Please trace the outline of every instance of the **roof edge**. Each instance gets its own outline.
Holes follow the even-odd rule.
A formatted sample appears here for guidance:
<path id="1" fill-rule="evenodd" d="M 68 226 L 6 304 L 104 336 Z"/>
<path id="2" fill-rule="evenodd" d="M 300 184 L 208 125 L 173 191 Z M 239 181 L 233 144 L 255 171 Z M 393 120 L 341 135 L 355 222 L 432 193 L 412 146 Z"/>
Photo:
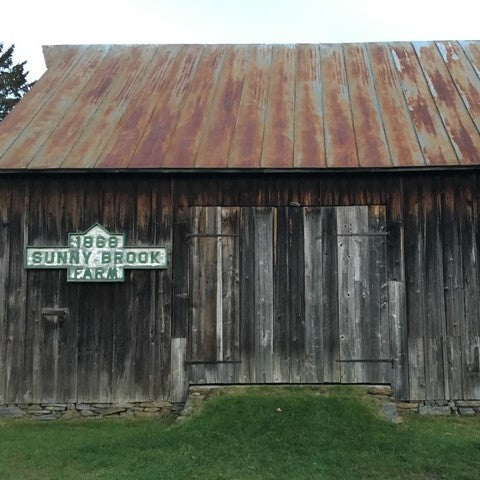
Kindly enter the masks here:
<path id="1" fill-rule="evenodd" d="M 4 169 L 0 168 L 0 175 L 7 175 L 11 174 L 18 175 L 33 175 L 37 174 L 44 175 L 52 174 L 55 175 L 110 174 L 174 174 L 178 175 L 195 174 L 236 174 L 240 175 L 255 174 L 351 174 L 363 174 L 367 173 L 376 174 L 424 173 L 441 172 L 455 173 L 456 172 L 471 172 L 480 171 L 480 164 L 478 165 L 429 166 L 399 167 L 381 167 L 375 168 L 369 167 L 337 168 L 225 168 L 221 169 L 215 168 L 184 168 L 180 169 L 170 168 L 143 168 L 139 169 L 125 168 L 120 169 L 106 168 L 94 168 L 64 169 L 60 168 L 52 169 Z"/>

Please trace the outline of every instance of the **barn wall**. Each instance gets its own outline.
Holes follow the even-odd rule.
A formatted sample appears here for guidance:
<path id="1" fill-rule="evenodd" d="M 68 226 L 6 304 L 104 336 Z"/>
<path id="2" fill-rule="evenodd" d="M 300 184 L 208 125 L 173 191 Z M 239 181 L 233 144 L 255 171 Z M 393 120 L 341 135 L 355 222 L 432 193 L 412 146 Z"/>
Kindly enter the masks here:
<path id="1" fill-rule="evenodd" d="M 480 398 L 480 343 L 478 247 L 479 243 L 477 174 L 413 174 L 327 175 L 139 175 L 1 176 L 0 186 L 0 404 L 35 402 L 109 402 L 183 398 L 186 379 L 184 365 L 189 314 L 188 265 L 189 246 L 185 239 L 191 228 L 190 206 L 274 207 L 279 206 L 386 205 L 387 239 L 387 263 L 392 355 L 394 362 L 392 381 L 398 397 L 411 399 Z M 67 232 L 84 230 L 97 221 L 108 229 L 126 233 L 128 245 L 164 245 L 172 252 L 170 268 L 164 271 L 127 271 L 124 284 L 67 284 L 65 271 L 46 270 L 26 271 L 23 267 L 24 245 L 65 245 Z M 64 322 L 42 316 L 44 307 L 69 307 L 69 316 Z"/>

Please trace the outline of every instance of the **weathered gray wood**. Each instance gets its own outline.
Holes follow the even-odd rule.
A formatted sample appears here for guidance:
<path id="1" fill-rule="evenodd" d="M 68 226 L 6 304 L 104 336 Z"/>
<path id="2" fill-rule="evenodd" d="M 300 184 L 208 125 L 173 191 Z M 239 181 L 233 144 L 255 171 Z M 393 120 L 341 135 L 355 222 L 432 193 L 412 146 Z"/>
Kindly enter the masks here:
<path id="1" fill-rule="evenodd" d="M 131 272 L 134 285 L 133 290 L 135 301 L 135 309 L 130 320 L 136 325 L 136 346 L 134 356 L 134 378 L 135 392 L 131 395 L 137 401 L 152 400 L 154 366 L 153 353 L 156 341 L 154 334 L 153 319 L 156 315 L 155 308 L 155 293 L 156 283 L 155 271 L 139 270 Z M 137 182 L 136 191 L 136 201 L 134 231 L 129 241 L 137 245 L 151 245 L 155 235 L 155 223 L 152 219 L 157 218 L 156 193 L 152 188 L 152 183 L 147 179 L 142 179 Z M 101 324 L 108 325 L 108 319 L 104 320 Z M 107 343 L 104 350 L 108 349 Z M 104 204 L 108 200 L 104 198 Z"/>
<path id="2" fill-rule="evenodd" d="M 426 398 L 431 400 L 449 398 L 447 379 L 445 375 L 446 366 L 445 347 L 446 324 L 445 319 L 443 281 L 442 248 L 442 240 L 440 234 L 441 205 L 438 195 L 424 197 L 423 223 L 422 228 L 425 233 L 425 263 L 423 267 L 425 274 L 424 282 L 429 288 L 424 288 L 425 294 L 425 338 L 426 370 Z M 437 182 L 430 179 L 423 183 L 431 191 L 436 192 L 438 187 Z"/>
<path id="3" fill-rule="evenodd" d="M 414 337 L 410 336 L 408 340 L 408 356 L 409 368 L 410 400 L 425 400 L 425 378 L 426 374 L 425 369 L 425 343 L 423 337 Z"/>
<path id="4" fill-rule="evenodd" d="M 240 377 L 239 381 L 242 383 L 254 383 L 256 380 L 255 363 L 255 332 L 256 318 L 255 305 L 253 300 L 255 297 L 255 273 L 256 269 L 255 256 L 255 231 L 256 227 L 255 218 L 255 212 L 254 208 L 244 208 L 241 213 L 240 232 L 239 242 L 240 248 L 240 303 L 241 307 L 240 316 L 240 352 L 241 356 L 240 373 Z"/>
<path id="5" fill-rule="evenodd" d="M 151 319 L 155 340 L 152 363 L 153 367 L 152 373 L 153 383 L 152 399 L 167 400 L 170 380 L 170 355 L 171 351 L 170 338 L 174 336 L 172 332 L 173 302 L 173 274 L 167 269 L 156 272 L 155 290 L 152 303 L 155 309 L 151 313 Z M 152 222 L 155 226 L 155 245 L 166 247 L 170 267 L 173 271 L 173 238 L 174 234 L 172 204 L 173 204 L 171 184 L 166 182 L 157 181 L 154 187 L 157 197 L 152 213 L 153 215 L 157 214 L 158 223 Z M 185 273 L 188 279 L 188 268 Z M 187 253 L 184 260 L 188 260 Z M 185 312 L 188 316 L 188 308 Z"/>
<path id="6" fill-rule="evenodd" d="M 174 219 L 173 224 L 170 222 L 163 224 L 163 228 L 172 238 L 173 244 L 171 250 L 171 266 L 172 272 L 170 276 L 173 282 L 172 289 L 173 293 L 172 306 L 172 335 L 176 337 L 187 337 L 188 333 L 189 305 L 189 259 L 191 244 L 187 236 L 191 231 L 190 220 L 191 216 L 185 192 L 176 192 L 171 195 L 168 205 L 172 205 L 175 199 L 176 203 L 171 214 Z M 170 210 L 165 208 L 162 203 L 162 213 Z M 160 183 L 165 190 L 165 185 Z"/>
<path id="7" fill-rule="evenodd" d="M 223 350 L 220 359 L 227 361 L 237 361 L 240 359 L 239 338 L 239 312 L 240 308 L 239 299 L 239 263 L 238 240 L 239 224 L 239 208 L 229 207 L 231 208 L 222 208 L 221 215 L 221 234 L 225 236 L 220 237 L 221 257 L 221 272 L 222 295 L 221 299 L 222 319 L 222 323 L 219 330 L 223 340 Z M 220 381 L 222 383 L 232 383 L 237 381 L 238 375 L 238 365 L 234 364 L 230 365 L 222 365 L 223 372 Z"/>
<path id="8" fill-rule="evenodd" d="M 323 345 L 322 362 L 324 366 L 323 375 L 323 381 L 328 382 L 336 383 L 341 381 L 341 364 L 337 361 L 340 357 L 339 309 L 338 294 L 338 274 L 337 229 L 336 207 L 327 207 L 321 209 L 321 215 L 322 249 L 319 253 L 319 260 L 321 267 L 321 279 L 327 279 L 322 282 L 321 287 L 323 289 L 322 318 L 322 326 L 324 342 Z"/>
<path id="9" fill-rule="evenodd" d="M 9 184 L 7 179 L 0 179 L 0 403 L 6 403 L 6 398 L 7 392 L 5 387 L 6 373 L 6 348 L 8 339 L 6 329 L 8 320 L 7 317 L 7 302 L 9 271 L 11 265 L 10 258 L 10 231 L 9 222 L 11 207 L 11 189 L 17 186 Z"/>
<path id="10" fill-rule="evenodd" d="M 446 327 L 444 335 L 446 339 L 445 343 L 447 359 L 445 375 L 448 379 L 450 398 L 455 399 L 462 398 L 464 389 L 464 376 L 462 370 L 462 337 L 464 322 L 464 316 L 465 307 L 463 289 L 463 276 L 461 244 L 461 220 L 460 216 L 462 210 L 459 206 L 459 199 L 455 192 L 455 185 L 447 185 L 442 189 L 441 204 L 442 218 L 441 216 L 442 233 L 444 284 L 445 316 Z"/>
<path id="11" fill-rule="evenodd" d="M 406 201 L 404 218 L 405 226 L 405 257 L 408 329 L 409 386 L 410 399 L 425 399 L 426 392 L 425 387 L 425 360 L 424 356 L 425 350 L 425 306 L 424 291 L 425 287 L 424 276 L 424 269 L 425 261 L 424 256 L 425 248 L 424 231 L 421 219 L 423 211 L 421 183 L 417 182 L 405 182 L 405 197 Z"/>
<path id="12" fill-rule="evenodd" d="M 390 344 L 391 330 L 388 314 L 388 299 L 386 235 L 372 235 L 365 238 L 368 244 L 368 269 L 367 280 L 369 284 L 370 294 L 367 299 L 369 320 L 363 323 L 362 337 L 365 341 L 366 347 L 363 353 L 364 358 L 381 359 L 392 359 Z M 368 209 L 368 234 L 387 234 L 385 205 L 370 205 Z M 392 364 L 385 362 L 371 362 L 369 366 L 368 382 L 377 383 L 392 383 Z"/>
<path id="13" fill-rule="evenodd" d="M 341 207 L 337 209 L 338 287 L 340 338 L 340 357 L 342 373 L 342 382 L 353 383 L 391 383 L 390 347 L 390 336 L 387 307 L 387 283 L 385 253 L 385 210 L 383 206 L 361 207 Z"/>
<path id="14" fill-rule="evenodd" d="M 171 338 L 171 362 L 170 379 L 171 377 L 170 387 L 169 400 L 175 402 L 181 402 L 185 401 L 186 396 L 188 389 L 188 385 L 185 365 L 187 346 L 187 338 Z"/>
<path id="15" fill-rule="evenodd" d="M 274 233 L 273 237 L 274 263 L 274 299 L 273 352 L 273 381 L 277 383 L 285 383 L 290 381 L 290 343 L 289 298 L 287 294 L 290 290 L 289 261 L 288 251 L 289 247 L 288 240 L 289 236 L 288 227 L 288 207 L 279 207 L 274 210 Z"/>
<path id="16" fill-rule="evenodd" d="M 305 292 L 305 327 L 306 381 L 315 383 L 332 382 L 340 382 L 339 341 L 337 278 L 337 230 L 335 208 L 330 207 L 304 208 Z"/>
<path id="17" fill-rule="evenodd" d="M 222 363 L 236 361 L 240 358 L 239 347 L 239 300 L 238 271 L 239 267 L 238 244 L 239 217 L 237 208 L 205 207 L 193 207 L 192 212 L 192 227 L 190 263 L 191 267 L 191 323 L 189 340 L 190 346 L 189 370 L 191 383 L 230 383 L 234 382 L 235 366 Z"/>
<path id="18" fill-rule="evenodd" d="M 293 383 L 305 383 L 305 308 L 304 261 L 304 244 L 303 209 L 296 207 L 291 207 L 289 210 L 289 239 L 288 243 L 289 271 L 289 288 L 287 293 L 289 297 L 290 349 L 290 374 L 289 381 Z"/>
<path id="19" fill-rule="evenodd" d="M 137 331 L 134 319 L 135 312 L 134 307 L 136 299 L 132 291 L 132 272 L 127 270 L 125 274 L 125 281 L 129 288 L 125 288 L 125 284 L 115 284 L 114 289 L 115 304 L 113 306 L 113 316 L 115 320 L 113 324 L 113 352 L 112 367 L 113 371 L 111 392 L 116 401 L 124 401 L 135 396 L 135 378 L 134 367 Z M 115 220 L 114 227 L 115 232 L 127 232 L 127 242 L 132 234 L 132 227 L 135 221 L 135 210 L 132 206 L 131 200 L 132 190 L 124 184 L 118 184 L 115 192 L 114 215 Z M 97 216 L 93 208 L 87 221 L 93 220 Z M 83 380 L 78 389 L 83 387 Z M 83 344 L 80 348 L 87 348 Z"/>
<path id="20" fill-rule="evenodd" d="M 322 276 L 322 261 L 323 243 L 327 240 L 323 235 L 321 218 L 323 208 L 305 208 L 304 213 L 304 254 L 305 270 L 304 274 L 305 296 L 305 381 L 309 383 L 320 383 L 324 381 L 323 349 L 324 341 L 322 328 L 325 322 L 322 307 L 325 302 L 323 287 L 326 279 Z"/>
<path id="21" fill-rule="evenodd" d="M 6 340 L 5 353 L 5 398 L 8 403 L 22 403 L 25 391 L 23 384 L 25 367 L 30 361 L 25 350 L 26 318 L 26 299 L 27 295 L 26 280 L 26 273 L 23 267 L 23 249 L 16 246 L 24 246 L 26 230 L 26 216 L 29 209 L 29 203 L 28 186 L 24 186 L 23 182 L 13 181 L 11 185 L 11 206 L 8 220 L 10 243 L 9 256 L 10 266 L 8 274 L 8 289 L 6 305 L 6 315 L 5 336 Z"/>
<path id="22" fill-rule="evenodd" d="M 189 260 L 190 276 L 190 287 L 189 287 L 191 311 L 190 316 L 188 351 L 188 358 L 190 361 L 207 360 L 201 356 L 204 354 L 204 343 L 201 339 L 205 333 L 202 328 L 201 322 L 201 310 L 203 306 L 201 302 L 201 295 L 203 290 L 200 275 L 201 270 L 200 261 L 201 242 L 200 237 L 192 237 L 190 241 L 191 249 Z M 192 234 L 197 235 L 205 228 L 205 219 L 201 216 L 207 214 L 199 207 L 192 208 L 191 221 Z M 190 372 L 193 383 L 205 383 L 205 367 L 202 365 L 191 365 Z M 203 239 L 202 244 L 206 241 L 210 243 L 210 239 Z M 212 353 L 209 358 L 213 361 Z M 209 258 L 210 264 L 213 259 Z"/>
<path id="23" fill-rule="evenodd" d="M 462 226 L 462 254 L 464 278 L 464 288 L 465 320 L 461 331 L 462 341 L 464 384 L 463 397 L 467 399 L 480 399 L 480 362 L 479 358 L 480 318 L 480 269 L 478 265 L 480 238 L 478 216 L 479 212 L 478 199 L 478 194 L 475 195 L 470 184 L 464 183 L 461 190 L 461 200 L 463 205 Z"/>
<path id="24" fill-rule="evenodd" d="M 393 361 L 391 376 L 391 381 L 392 387 L 396 395 L 400 398 L 405 398 L 403 393 L 405 378 L 403 369 L 405 364 L 404 357 L 407 353 L 403 350 L 405 345 L 404 338 L 404 328 L 405 330 L 404 320 L 405 312 L 403 311 L 404 307 L 404 286 L 403 282 L 392 280 L 388 282 L 388 306 L 389 324 L 391 328 L 391 357 Z"/>
<path id="25" fill-rule="evenodd" d="M 442 174 L 440 183 L 417 174 L 311 178 L 299 175 L 281 179 L 265 173 L 238 179 L 210 175 L 204 178 L 151 175 L 141 180 L 121 176 L 109 182 L 99 176 L 49 179 L 45 177 L 4 177 L 0 183 L 1 219 L 8 224 L 0 227 L 0 402 L 76 399 L 89 401 L 167 398 L 171 371 L 171 311 L 188 307 L 184 273 L 180 275 L 180 252 L 165 272 L 127 272 L 126 283 L 107 286 L 66 284 L 65 271 L 25 271 L 22 264 L 24 244 L 63 244 L 69 231 L 82 230 L 98 220 L 115 231 L 127 233 L 127 242 L 166 243 L 173 233 L 188 225 L 189 205 L 222 209 L 222 226 L 235 223 L 229 212 L 242 205 L 253 209 L 239 211 L 241 237 L 209 240 L 216 264 L 213 281 L 215 357 L 221 344 L 224 359 L 238 347 L 242 363 L 203 368 L 205 381 L 235 382 L 239 369 L 242 382 L 262 382 L 263 361 L 257 362 L 262 343 L 256 343 L 259 319 L 258 288 L 270 289 L 272 309 L 272 381 L 339 381 L 338 328 L 339 285 L 336 246 L 336 231 L 328 233 L 331 217 L 336 228 L 336 205 L 368 207 L 370 222 L 382 216 L 372 214 L 373 204 L 385 203 L 389 236 L 382 239 L 364 238 L 360 244 L 349 236 L 347 245 L 369 253 L 361 254 L 354 307 L 371 314 L 359 323 L 361 354 L 384 355 L 387 335 L 382 322 L 385 292 L 380 293 L 384 269 L 373 254 L 387 243 L 388 301 L 393 357 L 404 366 L 393 370 L 392 382 L 402 398 L 437 399 L 444 397 L 474 399 L 480 396 L 479 340 L 480 336 L 478 184 L 476 174 Z M 255 233 L 255 206 L 271 210 L 271 245 L 258 247 L 274 258 L 269 287 L 254 281 L 260 270 L 255 250 L 260 236 Z M 288 243 L 298 231 L 288 232 L 288 208 L 289 201 L 327 206 L 304 212 L 303 240 L 304 256 L 294 259 L 301 249 L 288 253 Z M 68 306 L 73 324 L 78 320 L 78 331 L 37 322 L 43 307 Z M 293 316 L 299 305 L 289 292 L 296 284 L 299 271 L 305 286 L 305 329 Z M 289 342 L 300 332 L 305 343 L 306 371 L 298 368 L 302 352 Z M 232 270 L 238 241 L 240 298 L 236 301 Z M 174 321 L 175 337 L 187 336 L 187 313 Z M 362 378 L 377 378 L 388 365 L 362 367 Z M 305 269 L 288 270 L 289 265 L 299 265 L 305 261 Z M 172 209 L 179 224 L 172 230 Z M 235 314 L 239 319 L 238 332 L 233 328 Z M 171 283 L 178 280 L 178 286 L 172 294 Z M 289 361 L 294 365 L 291 378 Z"/>
<path id="26" fill-rule="evenodd" d="M 79 302 L 79 341 L 78 364 L 78 382 L 77 397 L 80 402 L 107 402 L 112 400 L 112 390 L 116 390 L 120 398 L 130 398 L 134 393 L 134 376 L 133 372 L 135 360 L 134 356 L 135 348 L 129 348 L 136 339 L 135 327 L 130 320 L 136 302 L 130 287 L 129 292 L 131 296 L 124 299 L 125 303 L 120 314 L 116 315 L 117 320 L 114 324 L 108 305 L 118 306 L 113 300 L 115 296 L 113 284 L 101 289 L 95 284 L 84 284 L 79 287 L 79 294 L 81 298 L 87 298 L 96 305 L 97 309 L 91 310 L 87 302 L 83 301 Z M 81 231 L 88 227 L 82 225 L 92 225 L 97 222 L 103 222 L 104 216 L 117 219 L 118 211 L 110 215 L 108 211 L 110 205 L 125 209 L 130 215 L 123 224 L 126 232 L 130 233 L 134 223 L 134 212 L 125 205 L 121 207 L 127 196 L 127 191 L 120 202 L 104 203 L 105 198 L 112 189 L 112 182 L 107 182 L 99 196 L 93 183 L 87 183 L 84 187 L 84 200 Z M 123 385 L 117 390 L 111 377 L 113 368 L 113 356 L 112 341 L 115 331 L 121 325 L 121 334 L 118 339 L 118 343 L 122 342 L 131 356 L 125 363 L 124 368 L 132 374 L 127 385 Z M 105 224 L 106 228 L 112 229 L 112 224 Z M 66 238 L 59 238 L 60 243 L 65 242 Z M 120 350 L 119 345 L 115 350 L 118 354 Z M 126 279 L 130 279 L 127 273 Z M 117 371 L 123 371 L 119 367 Z"/>
<path id="27" fill-rule="evenodd" d="M 368 212 L 367 207 L 337 207 L 337 219 L 338 279 L 339 324 L 340 342 L 340 360 L 354 360 L 363 358 L 363 346 L 361 341 L 362 323 L 362 313 L 363 300 L 369 294 L 365 276 L 362 278 L 362 271 L 365 266 L 365 241 L 363 237 L 357 236 L 346 236 L 346 234 L 365 232 L 368 227 Z M 360 362 L 341 363 L 341 381 L 348 383 L 363 382 L 365 377 L 365 364 Z"/>
<path id="28" fill-rule="evenodd" d="M 273 379 L 273 268 L 273 213 L 271 208 L 256 208 L 255 213 L 255 255 L 254 259 L 255 269 L 255 366 L 256 373 L 255 378 L 256 383 L 271 383 Z"/>
<path id="29" fill-rule="evenodd" d="M 390 178 L 386 184 L 386 188 L 389 193 L 386 204 L 386 216 L 388 236 L 386 257 L 389 286 L 394 282 L 393 296 L 390 300 L 390 292 L 393 290 L 389 288 L 389 315 L 392 332 L 392 357 L 394 361 L 392 375 L 392 385 L 396 398 L 404 400 L 409 399 L 408 346 L 407 316 L 405 278 L 404 223 L 403 219 L 404 211 L 403 180 L 397 183 Z"/>

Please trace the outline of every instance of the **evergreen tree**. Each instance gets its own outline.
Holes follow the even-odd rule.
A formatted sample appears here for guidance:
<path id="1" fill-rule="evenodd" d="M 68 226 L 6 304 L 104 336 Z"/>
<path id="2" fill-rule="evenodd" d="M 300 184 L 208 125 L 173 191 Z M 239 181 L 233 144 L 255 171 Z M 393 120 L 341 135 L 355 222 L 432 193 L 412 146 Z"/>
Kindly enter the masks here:
<path id="1" fill-rule="evenodd" d="M 12 45 L 4 51 L 3 43 L 0 43 L 0 123 L 21 98 L 31 87 L 34 83 L 28 83 L 26 78 L 28 74 L 24 69 L 25 61 L 14 65 L 12 57 L 15 46 Z"/>

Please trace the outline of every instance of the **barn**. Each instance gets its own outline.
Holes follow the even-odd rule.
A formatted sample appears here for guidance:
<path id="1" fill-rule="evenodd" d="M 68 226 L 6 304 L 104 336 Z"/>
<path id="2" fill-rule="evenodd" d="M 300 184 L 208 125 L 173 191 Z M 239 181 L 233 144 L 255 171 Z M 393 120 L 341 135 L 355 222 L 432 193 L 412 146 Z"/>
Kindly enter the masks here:
<path id="1" fill-rule="evenodd" d="M 149 413 L 176 406 L 185 400 L 189 385 L 260 384 L 390 384 L 397 399 L 412 402 L 479 402 L 480 396 L 480 225 L 479 221 L 480 109 L 480 41 L 417 43 L 262 45 L 105 45 L 43 47 L 48 70 L 0 126 L 0 405 L 34 412 L 80 410 L 89 415 L 130 409 Z"/>

